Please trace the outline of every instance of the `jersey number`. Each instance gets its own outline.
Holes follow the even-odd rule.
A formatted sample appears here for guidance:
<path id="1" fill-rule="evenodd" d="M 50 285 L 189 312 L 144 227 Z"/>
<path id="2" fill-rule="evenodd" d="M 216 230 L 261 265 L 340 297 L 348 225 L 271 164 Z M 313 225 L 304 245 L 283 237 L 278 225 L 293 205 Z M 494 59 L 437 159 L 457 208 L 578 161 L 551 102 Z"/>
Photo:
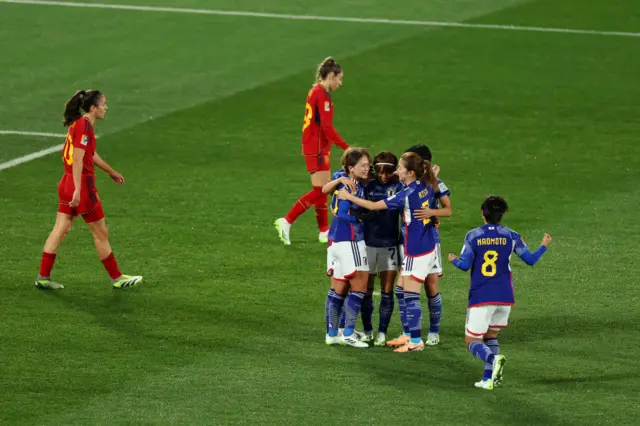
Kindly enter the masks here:
<path id="1" fill-rule="evenodd" d="M 72 165 L 73 164 L 73 160 L 74 146 L 72 142 L 72 139 L 70 135 L 68 135 L 64 145 L 62 155 L 64 160 L 68 165 Z"/>
<path id="2" fill-rule="evenodd" d="M 305 112 L 303 128 L 303 133 L 310 124 L 313 117 L 313 110 L 310 104 L 308 102 L 305 107 Z"/>
<path id="3" fill-rule="evenodd" d="M 497 265 L 496 263 L 498 259 L 498 254 L 495 250 L 490 250 L 484 253 L 484 263 L 482 264 L 481 271 L 484 276 L 491 277 L 495 276 L 497 272 Z"/>
<path id="4" fill-rule="evenodd" d="M 423 208 L 429 208 L 429 202 L 428 200 L 424 202 L 423 202 L 421 206 Z M 422 221 L 424 225 L 428 225 L 431 221 L 431 219 L 429 218 L 427 219 L 425 219 Z"/>

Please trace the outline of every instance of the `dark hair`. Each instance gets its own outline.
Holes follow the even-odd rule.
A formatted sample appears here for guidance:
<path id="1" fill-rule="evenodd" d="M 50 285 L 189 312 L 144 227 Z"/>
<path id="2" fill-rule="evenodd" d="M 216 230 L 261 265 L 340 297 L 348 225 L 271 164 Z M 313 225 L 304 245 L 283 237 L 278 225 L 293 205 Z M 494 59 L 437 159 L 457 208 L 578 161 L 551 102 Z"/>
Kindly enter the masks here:
<path id="1" fill-rule="evenodd" d="M 413 152 L 407 152 L 402 155 L 400 161 L 402 161 L 405 168 L 409 171 L 414 171 L 416 178 L 420 180 L 423 184 L 431 186 L 435 191 L 438 187 L 437 179 L 429 161 L 424 160 L 421 156 Z"/>
<path id="2" fill-rule="evenodd" d="M 363 148 L 350 148 L 345 151 L 342 157 L 342 165 L 346 173 L 349 174 L 349 167 L 353 167 L 358 163 L 363 156 L 366 156 L 370 162 L 371 158 L 369 152 Z"/>
<path id="3" fill-rule="evenodd" d="M 419 145 L 414 145 L 410 147 L 405 150 L 405 153 L 410 152 L 416 153 L 417 154 L 423 158 L 423 160 L 431 162 L 432 160 L 432 154 L 428 146 L 423 144 L 417 144 Z"/>
<path id="4" fill-rule="evenodd" d="M 93 106 L 97 106 L 102 94 L 99 90 L 79 90 L 66 102 L 63 116 L 64 120 L 63 125 L 66 127 L 72 124 L 76 120 L 81 117 L 84 112 L 89 112 L 92 105 Z"/>
<path id="5" fill-rule="evenodd" d="M 332 71 L 336 76 L 342 72 L 342 67 L 336 62 L 334 58 L 330 56 L 323 60 L 319 65 L 317 69 L 316 76 L 316 81 L 325 80 L 329 75 Z"/>
<path id="6" fill-rule="evenodd" d="M 396 155 L 389 151 L 381 151 L 374 157 L 372 167 L 372 171 L 378 174 L 385 172 L 388 174 L 394 173 L 397 168 L 398 162 Z"/>
<path id="7" fill-rule="evenodd" d="M 494 224 L 499 224 L 503 216 L 508 210 L 508 206 L 506 202 L 503 197 L 497 196 L 493 195 L 486 197 L 481 206 L 482 213 L 487 223 Z"/>

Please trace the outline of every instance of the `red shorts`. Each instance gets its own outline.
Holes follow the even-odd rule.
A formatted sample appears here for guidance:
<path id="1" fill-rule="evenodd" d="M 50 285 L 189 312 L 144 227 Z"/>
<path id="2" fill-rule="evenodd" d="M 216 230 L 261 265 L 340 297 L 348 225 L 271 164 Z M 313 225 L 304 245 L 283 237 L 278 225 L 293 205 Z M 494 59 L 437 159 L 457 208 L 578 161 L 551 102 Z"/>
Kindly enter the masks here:
<path id="1" fill-rule="evenodd" d="M 82 175 L 82 181 L 80 198 L 80 202 L 78 206 L 72 209 L 69 204 L 72 199 L 75 187 L 73 181 L 73 176 L 69 173 L 65 173 L 59 183 L 58 187 L 59 203 L 58 212 L 74 216 L 82 215 L 83 219 L 88 223 L 95 222 L 104 218 L 104 212 L 95 185 L 95 177 L 92 175 Z"/>
<path id="2" fill-rule="evenodd" d="M 329 171 L 331 166 L 330 161 L 330 154 L 316 154 L 312 155 L 304 155 L 306 166 L 308 173 L 312 174 L 321 171 Z"/>

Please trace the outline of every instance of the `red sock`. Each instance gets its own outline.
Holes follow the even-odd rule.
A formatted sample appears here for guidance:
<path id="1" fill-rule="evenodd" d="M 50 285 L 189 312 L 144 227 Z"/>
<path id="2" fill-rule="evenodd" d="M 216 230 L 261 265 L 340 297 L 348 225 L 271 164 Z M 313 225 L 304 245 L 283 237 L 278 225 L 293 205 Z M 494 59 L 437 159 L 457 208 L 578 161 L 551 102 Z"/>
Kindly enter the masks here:
<path id="1" fill-rule="evenodd" d="M 40 270 L 40 276 L 42 277 L 49 278 L 52 269 L 56 258 L 56 253 L 51 253 L 43 252 L 41 261 Z"/>
<path id="2" fill-rule="evenodd" d="M 313 205 L 314 205 L 319 198 L 323 196 L 321 187 L 313 187 L 313 189 L 307 193 L 302 196 L 293 206 L 285 218 L 289 224 L 293 224 L 297 218 Z"/>
<path id="3" fill-rule="evenodd" d="M 101 261 L 112 279 L 119 278 L 122 274 L 119 269 L 115 257 L 112 251 L 106 258 Z"/>
<path id="4" fill-rule="evenodd" d="M 316 218 L 318 226 L 320 232 L 325 232 L 329 230 L 328 219 L 327 199 L 327 195 L 323 193 L 323 196 L 317 200 L 315 204 Z"/>

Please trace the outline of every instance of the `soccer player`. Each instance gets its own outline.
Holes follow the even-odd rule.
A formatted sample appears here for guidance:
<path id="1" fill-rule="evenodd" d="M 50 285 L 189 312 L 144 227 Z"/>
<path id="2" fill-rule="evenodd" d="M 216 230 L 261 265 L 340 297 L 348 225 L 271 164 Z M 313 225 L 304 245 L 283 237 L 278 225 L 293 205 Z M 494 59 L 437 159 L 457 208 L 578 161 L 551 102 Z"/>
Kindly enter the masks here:
<path id="1" fill-rule="evenodd" d="M 421 157 L 414 153 L 405 153 L 400 159 L 397 173 L 405 188 L 397 194 L 377 202 L 361 199 L 345 190 L 339 191 L 338 197 L 370 210 L 401 210 L 405 229 L 404 252 L 401 274 L 401 279 L 396 287 L 396 291 L 403 328 L 406 334 L 386 344 L 399 347 L 394 352 L 407 352 L 420 351 L 424 349 L 421 330 L 422 314 L 420 303 L 420 292 L 426 277 L 432 269 L 435 262 L 435 240 L 432 233 L 433 219 L 415 220 L 413 216 L 414 212 L 433 203 L 437 186 L 436 176 L 430 166 L 425 168 Z"/>
<path id="2" fill-rule="evenodd" d="M 306 102 L 302 134 L 302 153 L 305 159 L 307 170 L 311 178 L 312 189 L 297 200 L 285 217 L 277 219 L 274 224 L 280 239 L 286 245 L 290 245 L 290 228 L 297 218 L 312 206 L 315 206 L 316 216 L 319 232 L 319 241 L 327 244 L 329 227 L 327 209 L 327 195 L 322 192 L 322 186 L 329 182 L 330 172 L 330 154 L 331 148 L 334 143 L 346 150 L 349 146 L 340 136 L 333 126 L 334 107 L 330 93 L 341 87 L 344 74 L 342 68 L 332 57 L 327 57 L 318 67 L 316 75 L 316 83 L 308 93 Z"/>
<path id="3" fill-rule="evenodd" d="M 363 341 L 373 341 L 373 330 L 372 317 L 374 309 L 373 300 L 373 293 L 376 275 L 380 277 L 381 297 L 379 309 L 379 319 L 378 332 L 374 342 L 374 346 L 385 346 L 387 332 L 394 307 L 394 285 L 401 263 L 399 247 L 399 234 L 400 214 L 399 210 L 387 210 L 379 212 L 364 222 L 364 234 L 369 264 L 369 279 L 367 292 L 363 301 L 362 310 L 362 317 L 364 329 Z M 383 200 L 401 191 L 403 187 L 395 174 L 398 163 L 397 157 L 389 151 L 382 151 L 375 156 L 374 161 L 375 176 L 368 183 L 365 189 L 366 198 L 374 202 Z"/>
<path id="4" fill-rule="evenodd" d="M 448 259 L 455 266 L 464 271 L 471 269 L 471 275 L 467 314 L 465 338 L 468 351 L 485 363 L 483 379 L 475 383 L 475 387 L 491 390 L 501 382 L 505 356 L 501 355 L 497 338 L 499 330 L 507 326 L 511 307 L 515 303 L 510 262 L 513 251 L 527 264 L 533 267 L 546 251 L 548 245 L 552 240 L 550 234 L 544 234 L 540 247 L 532 254 L 520 235 L 499 223 L 508 209 L 506 201 L 500 196 L 489 196 L 483 202 L 481 208 L 484 225 L 472 230 L 466 235 L 460 258 L 450 253 Z"/>
<path id="5" fill-rule="evenodd" d="M 437 243 L 436 246 L 436 262 L 433 269 L 426 279 L 424 288 L 428 299 L 429 318 L 430 326 L 426 341 L 426 345 L 433 346 L 438 344 L 440 340 L 440 325 L 442 313 L 442 300 L 438 285 L 438 279 L 443 275 L 440 239 L 438 226 L 431 228 Z M 415 217 L 420 220 L 427 219 L 433 216 L 442 217 L 447 217 L 452 215 L 452 209 L 450 197 L 451 193 L 446 184 L 438 177 L 438 188 L 433 205 L 416 212 Z M 431 163 L 432 159 L 432 154 L 427 145 L 421 144 L 409 148 L 404 152 L 413 152 L 418 154 L 427 162 Z"/>
<path id="6" fill-rule="evenodd" d="M 69 127 L 62 154 L 65 171 L 58 185 L 59 205 L 55 225 L 44 246 L 39 275 L 36 280 L 35 287 L 45 289 L 63 289 L 64 285 L 51 281 L 50 276 L 59 246 L 70 230 L 75 219 L 80 214 L 92 232 L 97 251 L 104 266 L 111 278 L 113 287 L 123 288 L 135 285 L 142 281 L 144 277 L 124 275 L 120 271 L 108 239 L 108 230 L 105 223 L 103 208 L 95 186 L 95 178 L 94 165 L 106 172 L 118 184 L 124 183 L 124 178 L 100 157 L 96 151 L 96 140 L 94 132 L 94 122 L 103 119 L 107 111 L 107 98 L 98 90 L 80 90 L 65 104 L 64 125 Z"/>
<path id="7" fill-rule="evenodd" d="M 361 341 L 355 334 L 355 324 L 361 310 L 362 301 L 367 290 L 368 268 L 362 222 L 358 220 L 354 213 L 354 207 L 351 202 L 339 199 L 335 194 L 332 200 L 332 210 L 335 215 L 329 233 L 330 244 L 328 251 L 331 257 L 332 281 L 332 287 L 328 292 L 325 308 L 327 323 L 327 334 L 324 343 L 331 345 L 338 343 L 359 348 L 367 348 L 368 344 Z M 357 181 L 368 178 L 370 165 L 370 157 L 367 151 L 363 149 L 352 149 L 344 157 L 343 166 L 349 177 Z M 339 333 L 339 324 L 342 306 L 345 302 L 345 327 L 341 336 Z M 355 195 L 364 197 L 364 186 L 358 181 Z M 347 192 L 347 188 L 341 190 Z"/>

